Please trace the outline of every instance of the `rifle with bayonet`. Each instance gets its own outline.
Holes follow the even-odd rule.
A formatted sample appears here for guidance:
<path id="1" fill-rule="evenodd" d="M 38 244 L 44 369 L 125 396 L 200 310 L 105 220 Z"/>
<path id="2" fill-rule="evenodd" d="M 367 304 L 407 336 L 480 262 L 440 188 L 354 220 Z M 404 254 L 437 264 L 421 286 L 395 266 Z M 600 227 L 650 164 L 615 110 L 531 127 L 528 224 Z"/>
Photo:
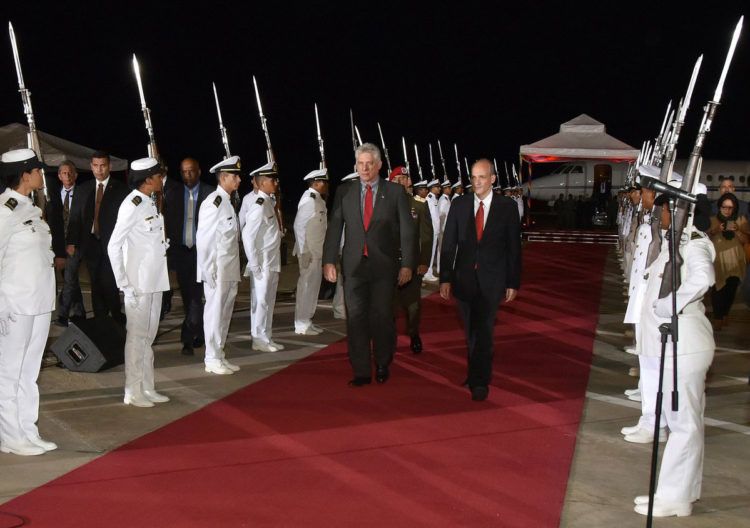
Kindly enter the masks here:
<path id="1" fill-rule="evenodd" d="M 321 158 L 320 165 L 320 169 L 326 169 L 326 164 L 324 146 L 324 142 L 322 136 L 317 105 L 317 104 L 314 105 L 315 113 L 316 125 L 318 144 Z"/>
<path id="2" fill-rule="evenodd" d="M 135 54 L 133 54 L 133 68 L 137 83 L 142 111 L 149 142 L 147 149 L 148 156 L 161 161 L 155 138 L 154 130 L 149 109 L 146 103 L 144 91 L 141 77 L 139 64 Z"/>
<path id="3" fill-rule="evenodd" d="M 231 152 L 229 146 L 227 131 L 223 123 L 219 100 L 217 90 L 215 83 L 212 83 L 218 120 L 219 121 L 219 125 L 221 140 L 224 147 L 225 153 L 225 159 L 231 157 Z"/>
<path id="4" fill-rule="evenodd" d="M 419 157 L 417 144 L 415 142 L 414 147 L 415 155 L 416 159 L 417 167 L 419 174 L 419 181 L 423 181 L 424 179 Z"/>
<path id="5" fill-rule="evenodd" d="M 356 157 L 356 151 L 361 141 L 358 143 L 357 139 L 358 133 L 355 126 L 353 116 L 353 112 L 350 107 L 350 120 L 351 134 L 353 145 L 353 150 L 355 153 L 355 159 Z M 356 164 L 356 158 L 355 161 Z"/>
<path id="6" fill-rule="evenodd" d="M 264 114 L 258 88 L 257 82 L 255 76 L 253 76 L 253 81 L 259 115 L 266 142 L 267 150 L 267 161 L 277 166 L 271 142 L 266 118 Z M 276 199 L 274 205 L 275 213 L 280 226 L 282 235 L 285 231 L 283 220 L 283 216 L 281 208 L 281 187 L 279 183 Z"/>
<path id="7" fill-rule="evenodd" d="M 458 180 L 459 184 L 463 186 L 462 179 L 462 170 L 458 152 L 457 145 L 458 144 L 454 143 L 454 149 L 457 167 Z"/>
<path id="8" fill-rule="evenodd" d="M 385 141 L 384 140 L 382 129 L 379 122 L 377 124 L 381 141 L 382 146 L 388 169 L 388 172 L 389 176 L 392 171 L 392 169 L 388 152 Z"/>
<path id="9" fill-rule="evenodd" d="M 437 177 L 434 163 L 431 143 L 428 144 L 429 150 L 430 168 L 433 180 L 437 179 Z"/>
<path id="10" fill-rule="evenodd" d="M 659 180 L 664 183 L 668 182 L 671 176 L 676 156 L 676 147 L 690 102 L 695 84 L 702 62 L 703 56 L 701 55 L 696 61 L 685 97 L 681 102 L 678 108 L 673 125 L 672 129 L 669 134 L 669 139 L 666 144 L 660 172 Z M 648 251 L 646 263 L 646 267 L 650 266 L 658 256 L 661 250 L 661 206 L 654 205 L 651 218 L 652 239 Z"/>
<path id="11" fill-rule="evenodd" d="M 443 170 L 444 180 L 448 180 L 447 170 L 445 161 L 440 140 L 438 138 L 437 142 L 439 150 L 439 153 Z"/>
<path id="12" fill-rule="evenodd" d="M 402 148 L 404 157 L 404 161 L 407 173 L 411 178 L 410 164 L 409 163 L 406 144 L 405 139 L 402 135 Z"/>
<path id="13" fill-rule="evenodd" d="M 31 92 L 26 88 L 23 77 L 17 43 L 12 23 L 9 22 L 9 32 L 14 60 L 23 107 L 28 126 L 27 143 L 28 148 L 34 151 L 39 161 L 44 164 L 43 155 L 41 149 L 41 145 L 36 127 L 35 119 L 31 101 Z M 42 197 L 35 192 L 35 198 L 34 202 L 39 206 L 46 219 L 46 202 L 50 200 L 44 168 L 39 170 L 41 171 L 43 180 Z"/>
<path id="14" fill-rule="evenodd" d="M 736 25 L 720 77 L 712 99 L 707 102 L 694 146 L 691 152 L 680 189 L 688 193 L 693 192 L 698 175 L 702 151 L 707 134 L 709 133 L 722 97 L 723 88 L 742 28 L 744 17 L 743 15 Z M 676 266 L 676 275 L 673 280 L 671 263 L 667 262 L 665 266 L 662 281 L 659 298 L 665 297 L 681 285 L 680 268 L 683 261 L 677 246 L 674 251 Z M 672 222 L 673 240 L 679 245 L 683 231 L 687 223 L 690 205 L 683 200 L 678 200 Z"/>

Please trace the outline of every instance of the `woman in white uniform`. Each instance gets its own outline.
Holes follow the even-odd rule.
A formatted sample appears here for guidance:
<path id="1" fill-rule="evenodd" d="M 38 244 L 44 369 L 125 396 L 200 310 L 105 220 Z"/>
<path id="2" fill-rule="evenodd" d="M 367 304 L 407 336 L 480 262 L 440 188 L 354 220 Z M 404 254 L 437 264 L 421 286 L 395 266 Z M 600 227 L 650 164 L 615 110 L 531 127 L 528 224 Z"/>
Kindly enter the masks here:
<path id="1" fill-rule="evenodd" d="M 1 168 L 8 187 L 0 196 L 0 452 L 25 456 L 38 455 L 57 448 L 56 444 L 41 439 L 37 427 L 39 400 L 37 381 L 49 331 L 51 315 L 55 301 L 55 281 L 50 229 L 42 217 L 42 211 L 31 201 L 30 194 L 43 188 L 42 164 L 31 149 L 17 149 L 3 154 Z"/>

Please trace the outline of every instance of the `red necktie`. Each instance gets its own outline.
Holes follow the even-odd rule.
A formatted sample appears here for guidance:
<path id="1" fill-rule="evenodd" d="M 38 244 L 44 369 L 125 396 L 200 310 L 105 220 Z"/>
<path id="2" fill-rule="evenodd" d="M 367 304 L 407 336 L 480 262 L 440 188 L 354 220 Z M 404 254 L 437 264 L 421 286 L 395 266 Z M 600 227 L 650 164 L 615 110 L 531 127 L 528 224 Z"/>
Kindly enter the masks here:
<path id="1" fill-rule="evenodd" d="M 479 208 L 476 214 L 475 219 L 477 242 L 481 241 L 483 235 L 484 219 L 484 206 L 483 201 L 480 201 Z"/>
<path id="2" fill-rule="evenodd" d="M 372 189 L 371 185 L 366 185 L 366 190 L 364 203 L 363 222 L 364 228 L 366 232 L 368 230 L 373 211 L 373 198 Z M 367 245 L 365 242 L 364 249 L 364 255 L 367 256 L 368 254 Z"/>

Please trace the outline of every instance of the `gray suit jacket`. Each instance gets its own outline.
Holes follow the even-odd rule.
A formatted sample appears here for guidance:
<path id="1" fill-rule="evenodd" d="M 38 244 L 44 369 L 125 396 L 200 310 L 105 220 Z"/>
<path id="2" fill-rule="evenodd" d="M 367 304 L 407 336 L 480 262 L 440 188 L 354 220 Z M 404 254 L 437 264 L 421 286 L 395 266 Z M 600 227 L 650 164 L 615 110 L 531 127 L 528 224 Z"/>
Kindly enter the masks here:
<path id="1" fill-rule="evenodd" d="M 373 212 L 368 230 L 364 231 L 362 208 L 360 197 L 360 182 L 356 181 L 339 186 L 329 218 L 323 253 L 323 264 L 337 264 L 342 235 L 346 236 L 342 253 L 342 271 L 345 276 L 352 276 L 362 258 L 365 241 L 367 244 L 369 261 L 375 268 L 396 277 L 399 266 L 412 269 L 416 266 L 415 241 L 416 234 L 408 197 L 401 186 L 387 181 L 381 178 L 379 182 Z"/>

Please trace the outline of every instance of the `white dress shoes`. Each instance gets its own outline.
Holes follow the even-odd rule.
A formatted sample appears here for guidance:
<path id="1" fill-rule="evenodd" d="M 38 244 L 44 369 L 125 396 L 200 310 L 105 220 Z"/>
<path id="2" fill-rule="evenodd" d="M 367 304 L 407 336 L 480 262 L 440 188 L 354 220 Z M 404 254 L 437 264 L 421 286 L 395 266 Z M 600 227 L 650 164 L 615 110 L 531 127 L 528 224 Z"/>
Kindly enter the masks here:
<path id="1" fill-rule="evenodd" d="M 159 393 L 154 390 L 144 390 L 143 395 L 150 401 L 156 403 L 162 403 L 170 401 L 170 398 L 165 395 Z"/>
<path id="2" fill-rule="evenodd" d="M 312 323 L 311 324 L 310 328 L 312 329 L 320 334 L 324 332 L 324 328 L 321 327 Z"/>
<path id="3" fill-rule="evenodd" d="M 620 431 L 622 435 L 628 435 L 632 434 L 636 432 L 641 428 L 640 424 L 635 424 L 637 425 L 623 427 Z"/>
<path id="4" fill-rule="evenodd" d="M 669 502 L 655 498 L 653 508 L 653 517 L 660 517 L 678 516 L 679 517 L 690 516 L 692 512 L 692 503 L 688 502 Z M 635 497 L 635 504 L 634 511 L 642 515 L 647 515 L 649 506 L 648 495 Z"/>
<path id="5" fill-rule="evenodd" d="M 641 402 L 642 399 L 640 391 L 637 391 L 639 392 L 629 395 L 626 396 L 628 400 L 639 402 Z"/>
<path id="6" fill-rule="evenodd" d="M 322 332 L 315 329 L 314 329 L 312 325 L 311 326 L 304 329 L 298 330 L 295 329 L 295 334 L 300 335 L 318 335 Z"/>
<path id="7" fill-rule="evenodd" d="M 145 395 L 141 394 L 126 394 L 124 398 L 124 404 L 129 405 L 146 408 L 154 406 L 154 403 L 148 399 Z"/>
<path id="8" fill-rule="evenodd" d="M 236 372 L 240 370 L 239 366 L 232 363 L 225 359 L 221 360 L 223 366 L 228 369 L 234 372 Z"/>
<path id="9" fill-rule="evenodd" d="M 277 352 L 279 349 L 274 346 L 270 343 L 263 342 L 259 340 L 253 339 L 252 345 L 252 349 L 257 351 L 266 352 Z"/>
<path id="10" fill-rule="evenodd" d="M 210 373 L 221 375 L 228 375 L 233 374 L 233 371 L 225 366 L 222 362 L 217 365 L 215 364 L 205 366 L 205 372 Z"/>
<path id="11" fill-rule="evenodd" d="M 645 444 L 653 442 L 654 436 L 652 431 L 648 429 L 643 428 L 639 428 L 636 432 L 631 433 L 624 436 L 624 440 L 628 442 Z M 667 438 L 666 430 L 661 429 L 659 433 L 659 442 L 665 442 Z"/>
<path id="12" fill-rule="evenodd" d="M 272 340 L 270 340 L 270 345 L 275 348 L 278 350 L 276 351 L 280 351 L 285 349 L 285 346 L 276 342 Z"/>
<path id="13" fill-rule="evenodd" d="M 16 444 L 5 443 L 0 446 L 0 452 L 19 455 L 22 456 L 34 456 L 46 453 L 45 449 L 32 443 L 27 441 L 26 443 Z"/>
<path id="14" fill-rule="evenodd" d="M 636 347 L 632 345 L 629 345 L 624 347 L 624 351 L 627 353 L 635 355 L 637 354 L 636 349 Z"/>
<path id="15" fill-rule="evenodd" d="M 43 440 L 41 437 L 37 436 L 32 438 L 28 438 L 29 442 L 34 445 L 40 447 L 46 451 L 52 451 L 58 449 L 58 445 L 53 442 Z"/>
<path id="16" fill-rule="evenodd" d="M 628 389 L 624 391 L 624 394 L 629 397 L 630 396 L 638 394 L 639 396 L 640 392 L 640 389 L 636 388 L 637 389 Z"/>

